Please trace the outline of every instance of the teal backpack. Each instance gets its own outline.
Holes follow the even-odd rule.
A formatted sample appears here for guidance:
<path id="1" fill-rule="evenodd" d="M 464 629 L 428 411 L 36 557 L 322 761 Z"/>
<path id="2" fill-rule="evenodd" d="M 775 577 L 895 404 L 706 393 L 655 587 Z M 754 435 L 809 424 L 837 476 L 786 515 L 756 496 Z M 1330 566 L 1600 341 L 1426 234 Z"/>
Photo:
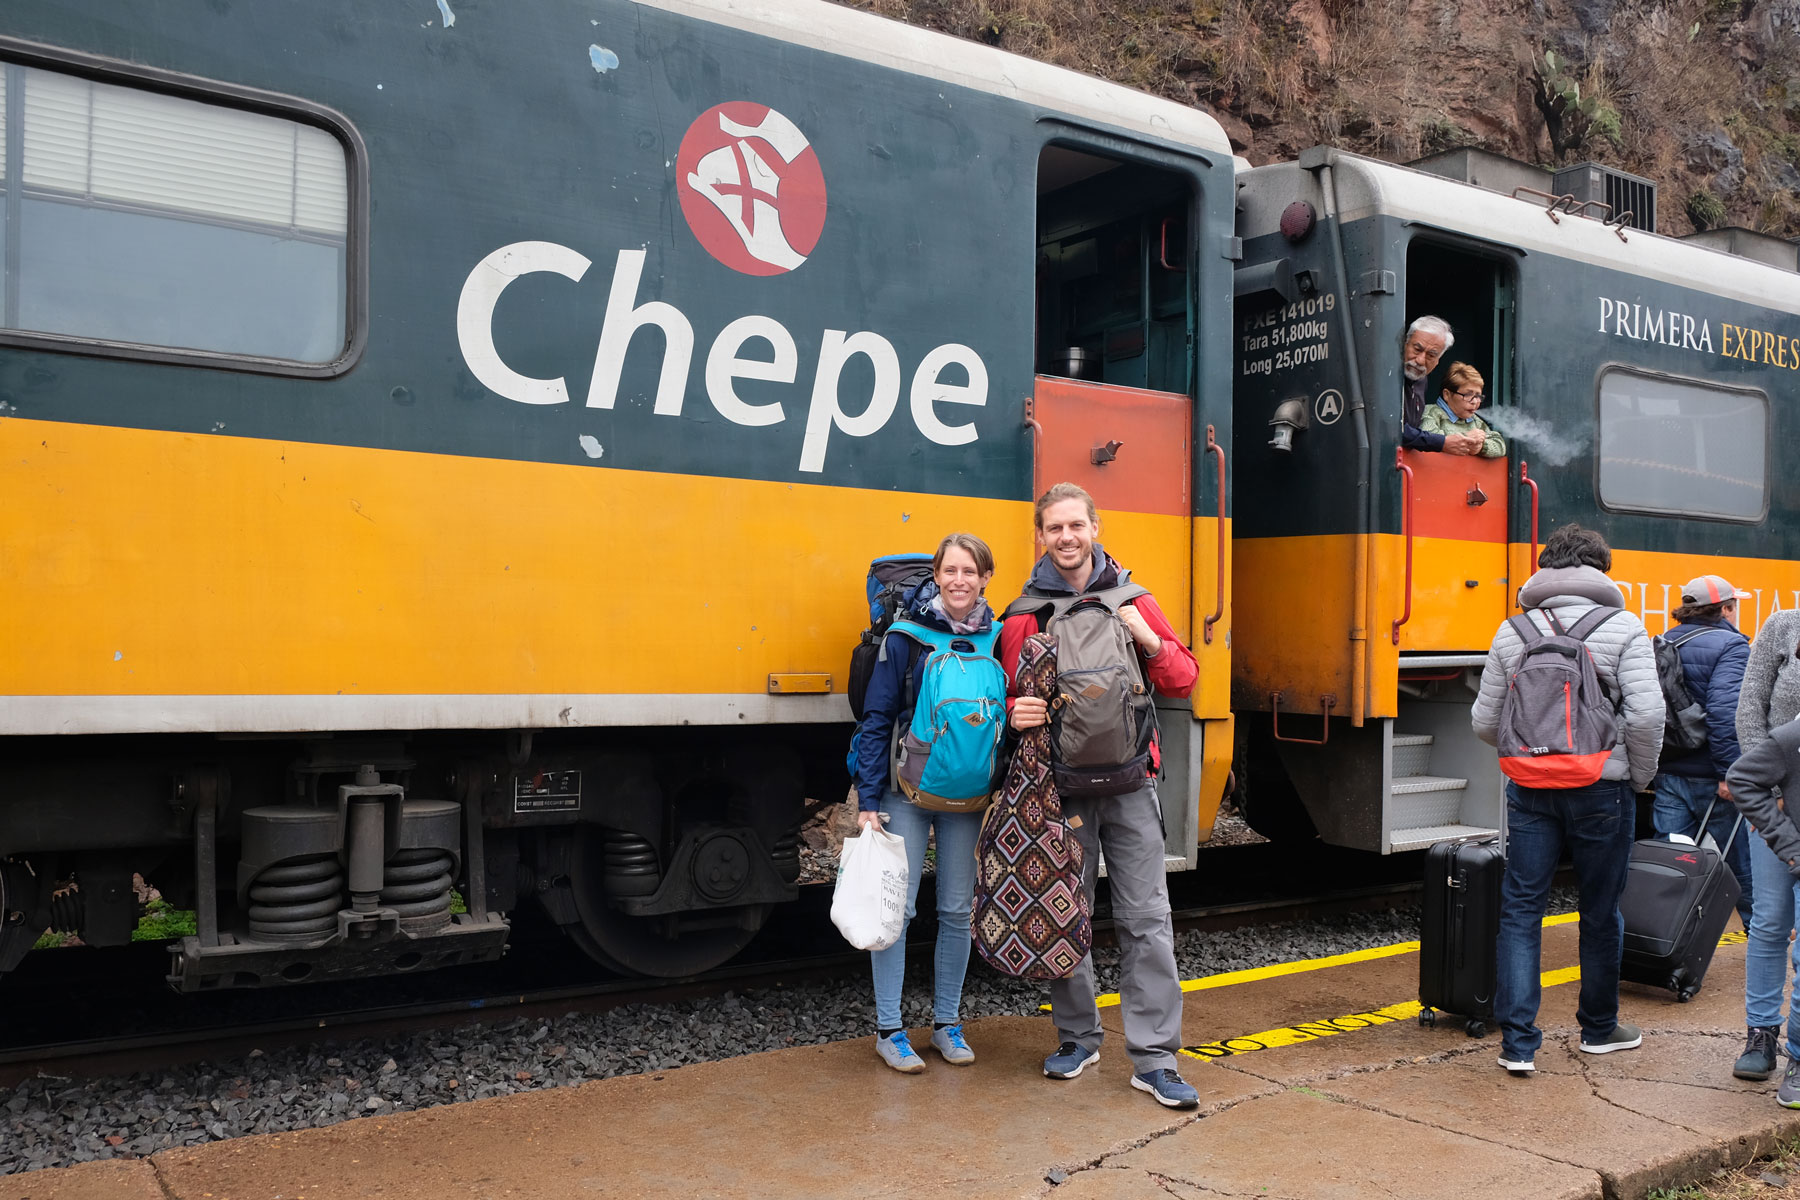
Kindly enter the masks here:
<path id="1" fill-rule="evenodd" d="M 890 763 L 893 782 L 912 803 L 937 812 L 976 812 L 988 806 L 998 773 L 1006 723 L 1006 676 L 994 653 L 1001 626 L 997 619 L 984 634 L 947 633 L 904 619 L 889 627 L 921 644 L 928 654 L 910 724 L 895 737 Z"/>

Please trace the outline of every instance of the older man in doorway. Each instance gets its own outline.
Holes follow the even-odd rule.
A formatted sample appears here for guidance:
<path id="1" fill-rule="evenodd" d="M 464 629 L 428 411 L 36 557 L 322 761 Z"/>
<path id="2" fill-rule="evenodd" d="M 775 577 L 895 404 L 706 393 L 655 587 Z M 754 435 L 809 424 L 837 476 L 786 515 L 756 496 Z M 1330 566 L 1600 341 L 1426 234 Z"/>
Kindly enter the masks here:
<path id="1" fill-rule="evenodd" d="M 1480 433 L 1430 433 L 1420 429 L 1427 401 L 1426 394 L 1428 376 L 1454 342 L 1454 336 L 1448 323 L 1438 316 L 1424 315 L 1415 319 L 1408 327 L 1403 344 L 1403 373 L 1404 377 L 1402 447 L 1406 449 L 1464 455 L 1479 455 L 1483 449 L 1484 439 Z"/>

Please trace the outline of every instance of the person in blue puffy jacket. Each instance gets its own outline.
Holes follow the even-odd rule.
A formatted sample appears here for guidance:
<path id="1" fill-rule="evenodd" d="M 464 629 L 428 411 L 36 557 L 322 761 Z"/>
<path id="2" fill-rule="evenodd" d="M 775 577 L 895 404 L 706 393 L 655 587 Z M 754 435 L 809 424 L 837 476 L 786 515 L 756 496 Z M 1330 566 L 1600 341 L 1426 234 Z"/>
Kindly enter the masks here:
<path id="1" fill-rule="evenodd" d="M 861 827 L 882 826 L 904 839 L 909 869 L 906 921 L 913 917 L 929 839 L 936 833 L 936 901 L 939 920 L 936 947 L 932 1046 L 949 1064 L 970 1065 L 976 1058 L 963 1036 L 959 1012 L 962 989 L 971 947 L 971 914 L 975 869 L 975 848 L 983 813 L 935 811 L 909 801 L 892 775 L 891 756 L 896 729 L 903 731 L 912 723 L 912 698 L 920 694 L 928 653 L 920 643 L 902 632 L 889 632 L 866 689 L 863 719 L 857 729 L 855 777 Z M 946 633 L 984 635 L 992 628 L 995 617 L 983 594 L 994 573 L 993 553 L 981 539 L 965 532 L 945 537 L 933 558 L 933 578 L 919 587 L 898 617 Z M 907 1074 L 924 1071 L 926 1063 L 911 1046 L 900 1015 L 907 940 L 904 929 L 894 945 L 871 954 L 876 1007 L 877 1053 L 888 1066 Z"/>
<path id="2" fill-rule="evenodd" d="M 1706 709 L 1707 744 L 1685 753 L 1665 745 L 1654 784 L 1653 825 L 1658 836 L 1681 835 L 1697 840 L 1708 831 L 1723 850 L 1737 817 L 1724 777 L 1740 756 L 1736 726 L 1739 695 L 1750 654 L 1750 640 L 1736 628 L 1738 599 L 1745 594 L 1717 575 L 1703 575 L 1682 587 L 1681 604 L 1670 615 L 1679 623 L 1662 635 L 1665 642 L 1676 643 L 1689 693 Z M 1751 850 L 1748 837 L 1739 834 L 1726 857 L 1742 888 L 1737 907 L 1746 930 L 1751 926 L 1752 907 Z M 1699 828 L 1710 803 L 1714 807 L 1706 831 Z"/>

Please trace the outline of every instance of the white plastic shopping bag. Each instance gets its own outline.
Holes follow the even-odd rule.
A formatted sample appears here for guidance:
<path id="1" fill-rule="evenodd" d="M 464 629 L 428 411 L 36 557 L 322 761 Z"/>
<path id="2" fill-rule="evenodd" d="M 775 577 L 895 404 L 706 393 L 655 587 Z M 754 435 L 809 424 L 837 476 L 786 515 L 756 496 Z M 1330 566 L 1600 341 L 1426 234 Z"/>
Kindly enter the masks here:
<path id="1" fill-rule="evenodd" d="M 904 839 L 879 828 L 866 827 L 858 837 L 844 839 L 831 910 L 832 922 L 854 948 L 873 951 L 885 949 L 894 944 L 902 934 L 908 886 L 908 869 Z"/>

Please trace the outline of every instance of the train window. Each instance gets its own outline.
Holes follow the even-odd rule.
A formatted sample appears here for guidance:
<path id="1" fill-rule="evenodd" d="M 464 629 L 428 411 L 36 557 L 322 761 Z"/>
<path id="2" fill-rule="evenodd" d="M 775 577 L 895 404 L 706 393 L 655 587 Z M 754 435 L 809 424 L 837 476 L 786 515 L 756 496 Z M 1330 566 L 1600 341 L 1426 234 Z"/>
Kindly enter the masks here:
<path id="1" fill-rule="evenodd" d="M 1749 521 L 1760 520 L 1764 512 L 1767 474 L 1767 397 L 1761 393 L 1615 368 L 1601 374 L 1599 404 L 1599 492 L 1602 503 L 1610 508 Z"/>
<path id="2" fill-rule="evenodd" d="M 0 120 L 6 152 L 0 158 L 0 194 L 4 200 L 4 328 L 13 331 L 319 364 L 340 358 L 346 345 L 348 182 L 346 148 L 323 128 L 278 116 L 11 63 L 0 63 Z"/>
<path id="3" fill-rule="evenodd" d="M 1187 223 L 1193 195 L 1187 178 L 1173 172 L 1054 144 L 1043 151 L 1039 165 L 1037 315 L 1039 370 L 1047 374 L 1175 393 L 1189 393 L 1192 374 L 1190 330 L 1193 318 L 1188 269 Z"/>

